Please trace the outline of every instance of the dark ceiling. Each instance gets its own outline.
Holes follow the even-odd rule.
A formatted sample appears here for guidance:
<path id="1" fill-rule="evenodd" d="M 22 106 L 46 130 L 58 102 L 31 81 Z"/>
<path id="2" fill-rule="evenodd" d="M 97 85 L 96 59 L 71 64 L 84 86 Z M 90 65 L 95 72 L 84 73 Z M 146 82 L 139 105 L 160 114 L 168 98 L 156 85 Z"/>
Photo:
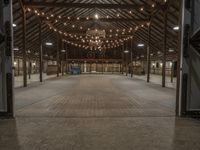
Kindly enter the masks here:
<path id="1" fill-rule="evenodd" d="M 149 26 L 151 30 L 150 46 L 151 56 L 154 59 L 158 59 L 162 58 L 164 33 L 164 14 L 167 13 L 167 59 L 176 59 L 178 51 L 178 31 L 173 30 L 174 27 L 179 25 L 179 0 L 159 0 L 82 0 L 26 0 L 22 2 L 26 10 L 26 42 L 28 55 L 32 57 L 37 57 L 40 46 L 39 45 L 39 38 L 40 20 L 42 23 L 42 40 L 44 52 L 43 52 L 45 59 L 51 59 L 56 57 L 57 43 L 57 38 L 62 39 L 63 47 L 58 47 L 61 49 L 66 49 L 70 59 L 71 58 L 86 58 L 88 53 L 90 50 L 88 46 L 88 40 L 86 36 L 86 32 L 94 28 L 100 30 L 104 30 L 106 34 L 105 38 L 102 39 L 103 42 L 101 51 L 106 53 L 106 58 L 120 58 L 123 49 L 128 49 L 133 51 L 133 57 L 136 58 L 146 57 L 146 47 L 148 43 Z M 20 0 L 13 0 L 13 13 L 14 23 L 17 25 L 14 29 L 14 47 L 18 47 L 20 50 L 15 52 L 15 56 L 21 57 L 23 48 L 23 15 Z M 52 42 L 54 46 L 46 46 L 44 42 Z M 141 48 L 136 47 L 138 43 L 143 43 L 145 46 Z M 94 18 L 97 13 L 98 19 Z M 173 49 L 175 51 L 169 51 Z"/>

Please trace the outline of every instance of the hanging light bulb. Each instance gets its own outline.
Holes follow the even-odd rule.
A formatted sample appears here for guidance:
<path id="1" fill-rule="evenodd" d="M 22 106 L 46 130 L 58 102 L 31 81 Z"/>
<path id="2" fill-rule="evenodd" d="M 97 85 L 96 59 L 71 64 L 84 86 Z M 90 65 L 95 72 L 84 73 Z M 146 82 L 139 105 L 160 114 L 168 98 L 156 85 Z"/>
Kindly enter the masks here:
<path id="1" fill-rule="evenodd" d="M 99 15 L 97 14 L 94 15 L 95 19 L 99 19 Z"/>

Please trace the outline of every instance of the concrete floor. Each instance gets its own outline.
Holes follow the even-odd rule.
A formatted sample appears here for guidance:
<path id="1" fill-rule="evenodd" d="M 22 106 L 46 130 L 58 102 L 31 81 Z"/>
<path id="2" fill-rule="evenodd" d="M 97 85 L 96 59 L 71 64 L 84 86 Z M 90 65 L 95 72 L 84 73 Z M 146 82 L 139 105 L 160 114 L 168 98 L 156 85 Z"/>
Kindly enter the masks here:
<path id="1" fill-rule="evenodd" d="M 148 84 L 144 81 L 136 78 L 131 79 L 124 76 L 116 75 L 81 75 L 75 76 L 63 77 L 59 79 L 46 80 L 45 84 L 35 84 L 27 88 L 22 88 L 16 89 L 16 119 L 12 120 L 0 120 L 0 147 L 4 150 L 86 150 L 162 150 L 200 150 L 200 122 L 192 119 L 174 118 L 175 96 L 175 90 L 168 88 L 161 88 L 160 85 L 152 84 Z"/>
<path id="2" fill-rule="evenodd" d="M 31 78 L 29 79 L 28 75 L 27 78 L 27 84 L 30 85 L 28 84 L 33 84 L 37 82 L 39 82 L 39 74 L 31 74 Z M 15 76 L 15 81 L 14 86 L 15 88 L 22 87 L 23 87 L 23 76 Z M 52 78 L 54 78 L 58 75 L 48 75 L 45 73 L 43 73 L 43 79 L 44 81 Z"/>

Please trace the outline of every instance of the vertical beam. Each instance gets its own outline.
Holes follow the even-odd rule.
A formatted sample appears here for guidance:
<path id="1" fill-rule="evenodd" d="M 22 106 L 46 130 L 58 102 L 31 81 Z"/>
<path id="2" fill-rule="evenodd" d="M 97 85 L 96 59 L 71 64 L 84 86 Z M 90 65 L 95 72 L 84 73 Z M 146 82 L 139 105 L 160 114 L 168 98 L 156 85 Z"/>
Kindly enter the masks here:
<path id="1" fill-rule="evenodd" d="M 113 63 L 112 61 L 112 75 L 114 71 L 113 72 L 114 68 Z"/>
<path id="2" fill-rule="evenodd" d="M 124 54 L 124 45 L 122 45 L 122 74 L 124 74 L 124 57 L 125 59 Z"/>
<path id="3" fill-rule="evenodd" d="M 0 41 L 0 60 L 1 58 L 0 65 L 0 116 L 12 117 L 14 116 L 13 107 L 13 97 L 14 99 L 13 92 L 13 66 L 12 68 L 13 62 L 13 34 L 12 19 L 13 21 L 12 14 L 12 2 L 11 0 L 7 1 L 5 0 L 4 1 L 0 1 L 0 35 L 3 40 Z"/>
<path id="4" fill-rule="evenodd" d="M 130 55 L 131 59 L 130 58 L 131 63 L 130 65 L 131 67 L 131 79 L 133 76 L 133 39 L 131 39 L 131 57 Z"/>
<path id="5" fill-rule="evenodd" d="M 61 57 L 62 61 L 61 59 L 61 64 L 62 70 L 61 68 L 62 72 L 62 76 L 64 76 L 64 57 L 62 52 L 62 59 Z M 61 50 L 64 50 L 64 43 L 62 39 L 61 42 Z"/>
<path id="6" fill-rule="evenodd" d="M 60 65 L 59 61 L 60 57 L 60 37 L 58 33 L 57 34 L 57 77 L 59 77 L 60 68 L 59 64 Z"/>
<path id="7" fill-rule="evenodd" d="M 102 75 L 104 71 L 104 69 L 103 60 L 102 62 Z"/>
<path id="8" fill-rule="evenodd" d="M 66 70 L 65 71 L 67 75 L 68 73 L 68 59 L 67 48 L 67 44 L 65 42 L 65 51 L 66 49 L 65 54 L 65 68 Z"/>
<path id="9" fill-rule="evenodd" d="M 39 44 L 40 48 L 39 53 L 39 76 L 40 82 L 43 82 L 43 53 L 42 38 L 42 22 L 43 21 L 39 20 Z"/>
<path id="10" fill-rule="evenodd" d="M 150 77 L 151 67 L 150 66 L 151 62 L 150 53 L 150 49 L 151 35 L 151 17 L 150 20 L 148 30 L 148 37 L 147 52 L 147 82 L 150 82 Z"/>
<path id="11" fill-rule="evenodd" d="M 163 19 L 164 23 L 164 30 L 162 31 L 164 31 L 163 35 L 164 33 L 163 44 L 163 54 L 162 65 L 163 63 L 162 68 L 162 87 L 165 87 L 166 85 L 166 80 L 165 82 L 166 78 L 166 58 L 167 44 L 167 15 L 168 11 L 167 8 L 168 6 L 166 2 L 166 6 L 164 12 L 164 18 L 163 16 L 164 20 Z"/>
<path id="12" fill-rule="evenodd" d="M 26 66 L 27 62 L 27 58 L 26 43 L 26 11 L 24 7 L 23 9 L 23 16 L 22 14 L 23 18 L 23 86 L 26 87 L 27 87 L 27 64 Z"/>
<path id="13" fill-rule="evenodd" d="M 178 49 L 177 70 L 177 75 L 176 92 L 176 108 L 175 113 L 176 111 L 176 116 L 181 116 L 182 111 L 181 108 L 182 99 L 181 95 L 182 77 L 182 63 L 183 59 L 182 61 L 183 50 L 182 52 L 183 46 L 183 39 L 182 39 L 184 32 L 183 34 L 184 30 L 183 32 L 184 21 L 185 5 L 185 0 L 181 0 L 183 1 L 179 1 L 179 24 L 181 27 L 181 31 L 179 31 L 178 40 Z"/>
<path id="14" fill-rule="evenodd" d="M 28 67 L 28 71 L 29 79 L 31 79 L 31 61 L 29 57 Z"/>
<path id="15" fill-rule="evenodd" d="M 17 66 L 18 64 L 17 69 L 18 73 L 17 73 L 19 77 L 20 73 L 20 59 L 18 57 L 17 62 Z"/>
<path id="16" fill-rule="evenodd" d="M 172 60 L 171 73 L 171 83 L 173 83 L 174 70 L 174 62 Z"/>
<path id="17" fill-rule="evenodd" d="M 128 76 L 128 57 L 126 52 L 125 54 L 125 66 L 126 76 Z"/>

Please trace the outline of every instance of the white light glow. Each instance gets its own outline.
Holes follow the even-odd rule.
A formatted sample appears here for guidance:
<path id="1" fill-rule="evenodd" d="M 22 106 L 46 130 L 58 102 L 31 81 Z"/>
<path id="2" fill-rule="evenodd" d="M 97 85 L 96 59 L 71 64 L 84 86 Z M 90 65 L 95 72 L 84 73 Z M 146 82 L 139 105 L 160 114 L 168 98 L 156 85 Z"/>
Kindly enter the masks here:
<path id="1" fill-rule="evenodd" d="M 129 53 L 129 51 L 127 50 L 125 50 L 124 53 Z"/>
<path id="2" fill-rule="evenodd" d="M 173 26 L 173 30 L 177 30 L 175 31 L 179 30 L 179 26 L 175 26 L 174 28 Z"/>
<path id="3" fill-rule="evenodd" d="M 171 52 L 174 52 L 174 49 L 170 49 L 167 51 Z"/>
<path id="4" fill-rule="evenodd" d="M 14 51 L 18 51 L 20 49 L 16 47 L 17 48 L 13 48 Z"/>
<path id="5" fill-rule="evenodd" d="M 63 49 L 62 51 L 61 49 L 61 52 L 65 52 L 67 51 Z"/>
<path id="6" fill-rule="evenodd" d="M 46 42 L 47 47 L 48 46 L 52 46 L 54 44 L 50 42 Z"/>
<path id="7" fill-rule="evenodd" d="M 136 46 L 140 47 L 144 47 L 144 44 L 141 43 Z"/>
<path id="8" fill-rule="evenodd" d="M 95 19 L 99 19 L 99 15 L 97 14 L 95 14 Z"/>
<path id="9" fill-rule="evenodd" d="M 16 27 L 17 25 L 13 23 L 13 27 Z"/>
<path id="10" fill-rule="evenodd" d="M 18 65 L 17 64 L 16 60 L 14 63 L 14 66 Z"/>

